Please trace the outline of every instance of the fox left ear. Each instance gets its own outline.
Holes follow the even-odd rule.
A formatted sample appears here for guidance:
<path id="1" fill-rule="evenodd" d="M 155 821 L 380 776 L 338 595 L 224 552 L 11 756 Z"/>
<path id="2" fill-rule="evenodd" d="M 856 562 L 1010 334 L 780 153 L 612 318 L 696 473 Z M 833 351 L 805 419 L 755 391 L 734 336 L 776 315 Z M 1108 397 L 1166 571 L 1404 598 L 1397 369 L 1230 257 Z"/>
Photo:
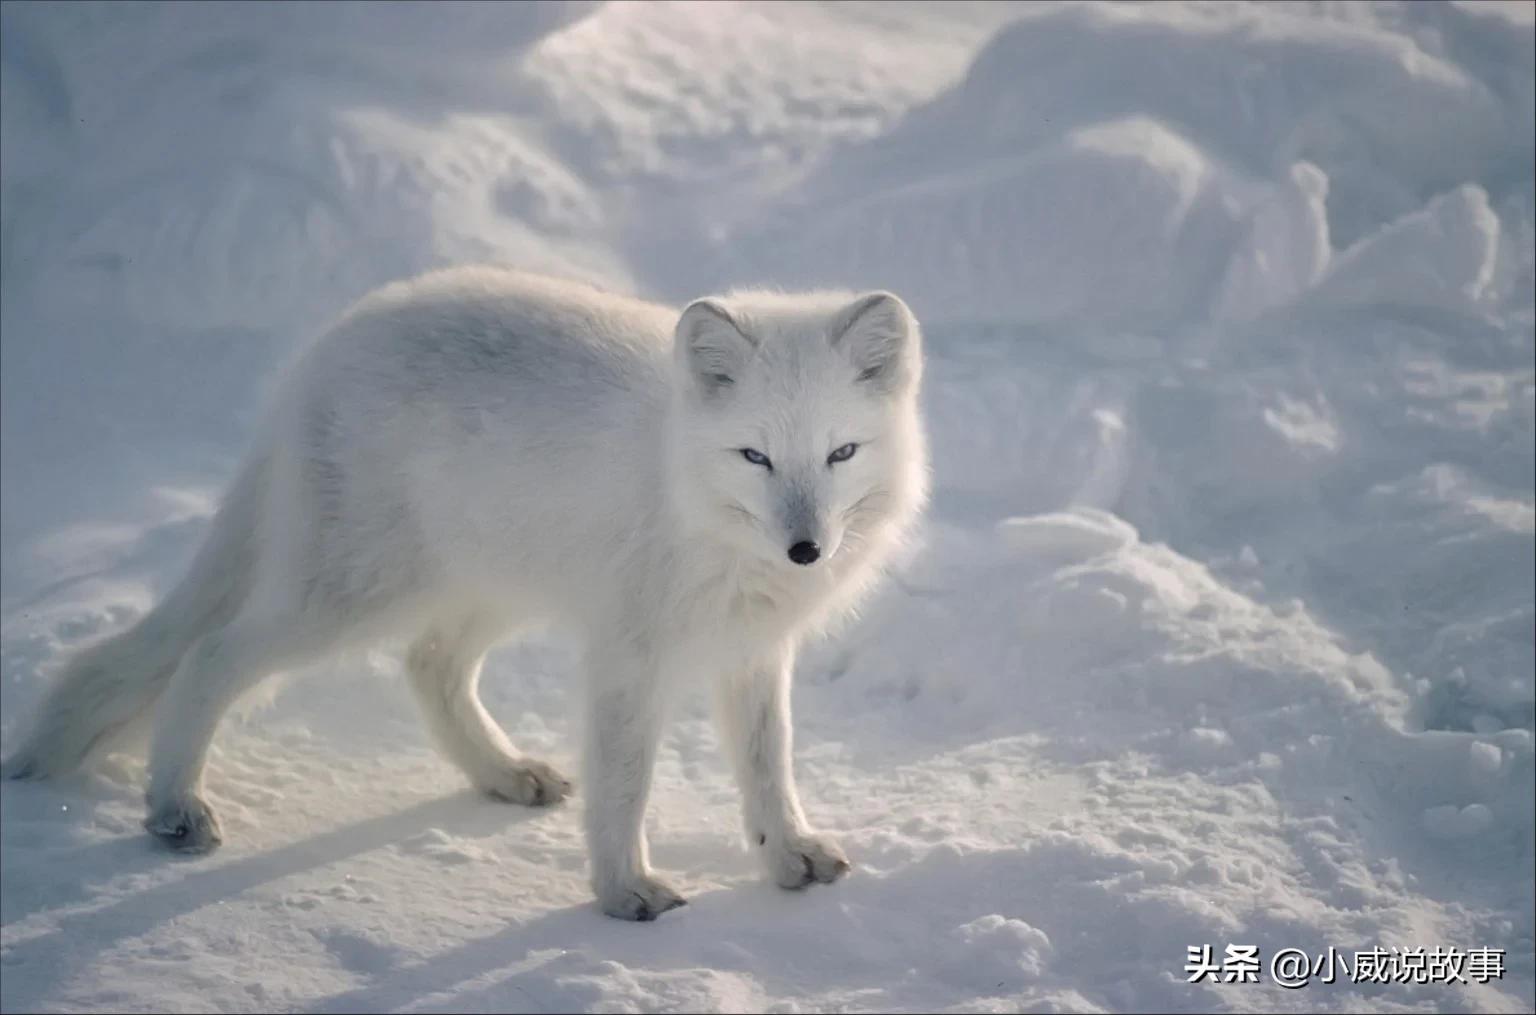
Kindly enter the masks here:
<path id="1" fill-rule="evenodd" d="M 832 345 L 847 351 L 858 371 L 857 381 L 884 391 L 896 391 L 916 376 L 919 356 L 920 334 L 914 315 L 900 298 L 886 291 L 877 291 L 859 297 L 834 319 L 830 331 Z"/>

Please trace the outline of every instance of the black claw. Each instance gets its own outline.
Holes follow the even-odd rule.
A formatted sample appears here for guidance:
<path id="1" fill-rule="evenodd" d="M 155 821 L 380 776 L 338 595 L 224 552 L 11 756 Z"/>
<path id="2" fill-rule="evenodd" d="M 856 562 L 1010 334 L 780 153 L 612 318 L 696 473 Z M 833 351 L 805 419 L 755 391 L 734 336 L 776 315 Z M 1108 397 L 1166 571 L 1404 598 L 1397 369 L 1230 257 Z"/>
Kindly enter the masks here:
<path id="1" fill-rule="evenodd" d="M 758 845 L 765 845 L 766 841 L 766 835 L 761 833 L 760 833 L 758 837 Z"/>
<path id="2" fill-rule="evenodd" d="M 536 783 L 533 799 L 533 803 L 537 806 L 545 803 L 546 797 L 545 787 L 540 783 Z"/>

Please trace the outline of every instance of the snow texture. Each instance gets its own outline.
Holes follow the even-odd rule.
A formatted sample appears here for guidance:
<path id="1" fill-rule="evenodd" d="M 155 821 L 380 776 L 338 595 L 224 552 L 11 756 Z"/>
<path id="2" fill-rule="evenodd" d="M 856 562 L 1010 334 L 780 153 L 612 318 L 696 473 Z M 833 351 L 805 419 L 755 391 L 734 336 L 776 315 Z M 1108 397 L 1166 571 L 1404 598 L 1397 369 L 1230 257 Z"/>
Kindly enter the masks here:
<path id="1" fill-rule="evenodd" d="M 1533 1002 L 1533 724 L 1536 389 L 1533 295 L 1533 25 L 1529 4 L 683 4 L 6 4 L 0 11 L 0 257 L 3 459 L 0 505 L 0 733 L 7 745 L 66 654 L 141 614 L 187 563 L 278 367 L 352 300 L 379 283 L 434 265 L 494 259 L 678 302 L 729 283 L 884 287 L 904 295 L 925 322 L 937 494 L 920 551 L 859 622 L 807 655 L 796 688 L 797 765 L 810 819 L 840 836 L 857 866 L 847 881 L 790 895 L 762 882 L 739 838 L 736 797 L 700 699 L 689 702 L 663 749 L 649 820 L 654 859 L 694 900 L 650 927 L 609 921 L 590 902 L 576 808 L 534 813 L 477 799 L 427 744 L 390 647 L 298 676 L 224 723 L 209 780 L 229 841 L 217 855 L 188 861 L 157 853 L 140 829 L 143 759 L 127 753 L 60 784 L 4 786 L 0 873 L 0 1006 L 7 1011 L 1531 1010 Z M 1506 975 L 1486 984 L 1349 983 L 1186 983 L 1188 947 L 1373 948 L 1504 948 Z M 496 652 L 487 666 L 487 704 L 521 745 L 560 764 L 574 759 L 569 647 L 551 639 Z"/>

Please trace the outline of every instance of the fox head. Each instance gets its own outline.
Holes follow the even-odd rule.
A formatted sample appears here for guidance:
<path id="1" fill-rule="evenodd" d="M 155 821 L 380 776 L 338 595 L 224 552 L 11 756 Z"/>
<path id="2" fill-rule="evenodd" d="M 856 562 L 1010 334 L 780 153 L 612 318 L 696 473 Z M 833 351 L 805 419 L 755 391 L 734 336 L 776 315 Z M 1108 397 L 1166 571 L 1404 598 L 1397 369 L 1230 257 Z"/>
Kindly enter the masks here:
<path id="1" fill-rule="evenodd" d="M 695 301 L 681 313 L 675 333 L 675 368 L 679 373 L 672 436 L 674 487 L 694 529 L 717 536 L 745 555 L 793 573 L 831 572 L 896 538 L 922 506 L 927 490 L 927 459 L 918 406 L 923 361 L 919 326 L 906 304 L 888 292 L 791 294 L 749 292 Z"/>

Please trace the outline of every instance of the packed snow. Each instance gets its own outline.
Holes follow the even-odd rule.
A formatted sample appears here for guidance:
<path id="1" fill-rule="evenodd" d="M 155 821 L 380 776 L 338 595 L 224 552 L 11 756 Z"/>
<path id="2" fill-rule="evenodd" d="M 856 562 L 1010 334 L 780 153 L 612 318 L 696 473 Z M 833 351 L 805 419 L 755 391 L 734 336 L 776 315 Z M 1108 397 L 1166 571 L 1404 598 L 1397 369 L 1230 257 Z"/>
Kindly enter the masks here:
<path id="1" fill-rule="evenodd" d="M 1534 1002 L 1536 445 L 1533 9 L 1529 4 L 605 4 L 171 5 L 7 3 L 0 11 L 0 293 L 4 473 L 0 494 L 0 736 L 8 746 L 63 658 L 145 611 L 186 566 L 282 363 L 368 288 L 431 266 L 490 259 L 677 302 L 734 284 L 888 287 L 906 297 L 925 324 L 936 493 L 920 546 L 858 622 L 806 653 L 796 686 L 797 769 L 811 821 L 839 835 L 857 867 L 846 881 L 789 894 L 765 883 L 740 839 L 736 794 L 699 695 L 687 701 L 663 749 L 648 822 L 654 860 L 692 899 L 651 926 L 606 919 L 589 898 L 577 805 L 536 812 L 479 799 L 429 747 L 390 646 L 275 683 L 224 723 L 208 781 L 228 842 L 203 859 L 169 857 L 142 833 L 143 756 L 128 752 L 54 785 L 7 783 L 0 794 L 0 1007 L 7 1011 L 1128 1011 L 1530 1011 Z M 488 705 L 526 751 L 575 767 L 571 649 L 545 639 L 493 653 L 483 682 Z M 1359 981 L 1357 952 L 1501 949 L 1502 975 Z M 1257 947 L 1257 982 L 1190 981 L 1191 948 Z M 1348 962 L 1331 983 L 1281 987 L 1270 960 L 1286 948 Z"/>

